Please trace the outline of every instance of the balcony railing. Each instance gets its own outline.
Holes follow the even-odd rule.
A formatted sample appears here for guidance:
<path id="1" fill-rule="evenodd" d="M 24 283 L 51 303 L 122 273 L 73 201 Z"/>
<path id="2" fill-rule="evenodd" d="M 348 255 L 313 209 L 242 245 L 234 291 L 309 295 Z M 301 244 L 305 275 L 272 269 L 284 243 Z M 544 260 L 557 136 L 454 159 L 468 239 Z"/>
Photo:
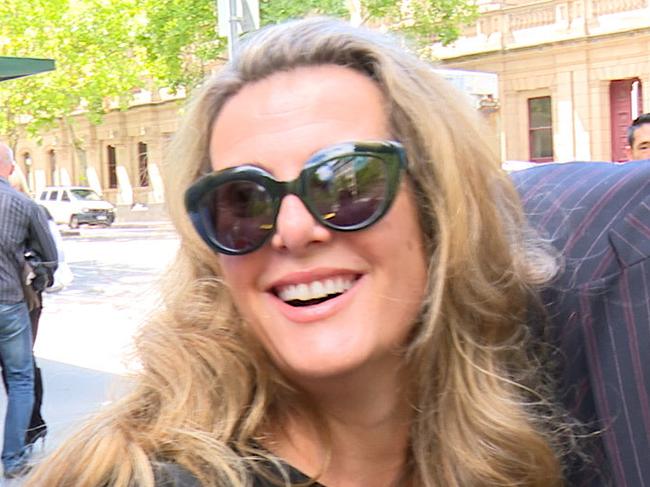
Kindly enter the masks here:
<path id="1" fill-rule="evenodd" d="M 448 47 L 438 46 L 433 50 L 441 57 L 445 58 L 495 50 L 520 47 L 583 37 L 631 30 L 650 27 L 650 0 L 554 0 L 528 1 L 511 0 L 498 2 L 494 1 L 484 4 L 484 11 L 475 23 L 464 28 L 461 38 Z"/>
<path id="2" fill-rule="evenodd" d="M 648 6 L 647 0 L 599 0 L 597 1 L 593 1 L 593 13 L 597 16 L 629 11 L 642 9 Z"/>

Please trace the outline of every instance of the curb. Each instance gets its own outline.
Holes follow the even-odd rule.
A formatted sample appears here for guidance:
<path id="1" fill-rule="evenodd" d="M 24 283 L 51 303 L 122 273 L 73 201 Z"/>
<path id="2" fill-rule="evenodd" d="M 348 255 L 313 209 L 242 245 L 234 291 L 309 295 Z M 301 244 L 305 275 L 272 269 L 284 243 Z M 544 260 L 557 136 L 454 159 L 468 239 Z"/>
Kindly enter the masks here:
<path id="1" fill-rule="evenodd" d="M 144 229 L 148 228 L 150 229 L 171 230 L 175 229 L 170 221 L 136 221 L 132 222 L 115 222 L 109 227 L 105 227 L 103 228 L 120 229 Z M 67 237 L 81 236 L 82 234 L 81 229 L 71 229 L 66 226 L 59 226 L 59 231 L 62 236 Z"/>
<path id="2" fill-rule="evenodd" d="M 168 221 L 143 221 L 123 222 L 115 221 L 111 226 L 111 228 L 150 228 L 154 227 L 169 228 L 173 228 L 172 222 Z"/>

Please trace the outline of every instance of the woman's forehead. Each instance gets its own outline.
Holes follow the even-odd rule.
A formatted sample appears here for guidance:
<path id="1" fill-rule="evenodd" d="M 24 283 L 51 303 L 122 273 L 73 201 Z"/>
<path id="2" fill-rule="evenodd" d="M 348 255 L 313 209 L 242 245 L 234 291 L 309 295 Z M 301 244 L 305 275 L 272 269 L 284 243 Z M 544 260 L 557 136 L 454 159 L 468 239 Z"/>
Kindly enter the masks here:
<path id="1" fill-rule="evenodd" d="M 368 77 L 352 69 L 333 65 L 318 66 L 297 68 L 291 71 L 277 73 L 265 79 L 245 86 L 225 104 L 213 126 L 210 142 L 210 157 L 214 170 L 251 162 L 273 162 L 274 158 L 304 160 L 319 149 L 339 142 L 385 138 L 388 134 L 384 97 L 375 82 Z"/>

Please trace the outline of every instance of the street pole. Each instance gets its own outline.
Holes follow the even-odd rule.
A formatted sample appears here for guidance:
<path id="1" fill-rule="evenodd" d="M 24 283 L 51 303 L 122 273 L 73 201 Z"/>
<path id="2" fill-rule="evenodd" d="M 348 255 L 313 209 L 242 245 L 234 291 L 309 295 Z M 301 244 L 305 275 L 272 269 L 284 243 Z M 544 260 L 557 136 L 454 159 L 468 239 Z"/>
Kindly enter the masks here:
<path id="1" fill-rule="evenodd" d="M 237 16 L 237 4 L 238 0 L 229 0 L 229 24 L 230 26 L 228 39 L 229 53 L 229 59 L 233 59 L 234 51 L 237 43 L 238 37 L 238 25 L 240 20 Z"/>
<path id="2" fill-rule="evenodd" d="M 239 40 L 240 33 L 255 30 L 259 28 L 259 0 L 215 0 L 217 10 L 218 24 L 218 35 L 228 38 L 228 48 L 229 58 L 232 59 L 234 52 Z"/>

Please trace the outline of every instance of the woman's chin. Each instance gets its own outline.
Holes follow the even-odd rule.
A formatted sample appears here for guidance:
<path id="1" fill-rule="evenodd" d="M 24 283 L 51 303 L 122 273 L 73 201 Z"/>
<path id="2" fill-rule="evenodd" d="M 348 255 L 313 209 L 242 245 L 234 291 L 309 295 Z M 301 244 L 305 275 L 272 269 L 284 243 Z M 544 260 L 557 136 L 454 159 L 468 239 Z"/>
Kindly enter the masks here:
<path id="1" fill-rule="evenodd" d="M 328 353 L 322 352 L 311 353 L 306 357 L 284 357 L 276 361 L 277 366 L 290 381 L 306 389 L 313 387 L 322 391 L 330 382 L 338 388 L 358 377 L 364 377 L 363 370 L 370 370 L 371 366 L 369 357 L 362 354 L 357 350 L 347 354 L 339 349 Z"/>

